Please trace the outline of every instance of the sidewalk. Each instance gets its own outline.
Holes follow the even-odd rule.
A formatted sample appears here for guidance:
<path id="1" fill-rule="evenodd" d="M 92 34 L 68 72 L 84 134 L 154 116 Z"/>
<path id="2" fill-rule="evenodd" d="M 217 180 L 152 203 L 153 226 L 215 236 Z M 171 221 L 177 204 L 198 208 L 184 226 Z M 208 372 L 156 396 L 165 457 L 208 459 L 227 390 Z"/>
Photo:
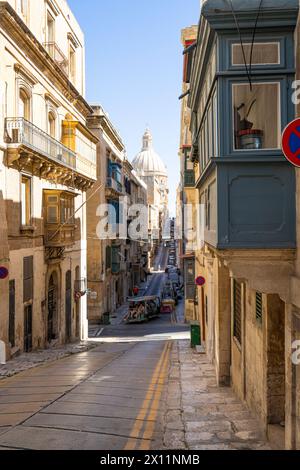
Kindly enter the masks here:
<path id="1" fill-rule="evenodd" d="M 214 368 L 203 354 L 199 354 L 191 349 L 189 341 L 177 341 L 173 346 L 171 357 L 164 424 L 164 440 L 163 449 L 214 450 L 267 450 L 271 449 L 267 443 L 263 434 L 260 430 L 259 424 L 245 405 L 238 400 L 230 387 L 217 387 Z"/>
<path id="2" fill-rule="evenodd" d="M 63 345 L 43 350 L 39 350 L 31 353 L 23 353 L 12 360 L 8 361 L 6 365 L 0 365 L 0 380 L 17 374 L 23 371 L 48 363 L 76 354 L 88 351 L 99 345 L 98 344 L 84 341 L 85 342 L 80 342 L 71 344 Z"/>

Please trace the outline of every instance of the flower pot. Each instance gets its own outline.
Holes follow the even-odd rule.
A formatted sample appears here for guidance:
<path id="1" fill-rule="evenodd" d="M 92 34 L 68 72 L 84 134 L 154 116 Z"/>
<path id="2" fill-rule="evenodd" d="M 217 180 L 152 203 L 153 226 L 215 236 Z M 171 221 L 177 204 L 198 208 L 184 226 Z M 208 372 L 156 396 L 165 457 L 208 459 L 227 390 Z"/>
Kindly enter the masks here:
<path id="1" fill-rule="evenodd" d="M 245 129 L 247 130 L 242 130 L 238 132 L 238 134 L 240 145 L 240 149 L 250 150 L 255 149 L 257 150 L 262 148 L 263 140 L 263 131 L 258 129 Z"/>

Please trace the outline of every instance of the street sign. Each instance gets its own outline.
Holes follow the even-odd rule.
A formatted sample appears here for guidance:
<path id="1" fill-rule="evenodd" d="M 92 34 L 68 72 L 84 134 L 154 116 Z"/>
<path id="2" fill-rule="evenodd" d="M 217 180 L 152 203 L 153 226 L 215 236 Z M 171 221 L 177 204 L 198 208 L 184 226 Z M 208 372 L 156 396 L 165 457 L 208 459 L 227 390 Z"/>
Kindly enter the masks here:
<path id="1" fill-rule="evenodd" d="M 295 166 L 300 168 L 300 118 L 298 118 L 288 124 L 284 130 L 282 136 L 282 150 L 287 160 Z"/>
<path id="2" fill-rule="evenodd" d="M 197 286 L 201 287 L 205 285 L 206 281 L 204 277 L 200 276 L 198 276 L 195 281 Z"/>
<path id="3" fill-rule="evenodd" d="M 9 273 L 8 269 L 6 267 L 2 266 L 0 266 L 0 279 L 4 280 L 5 279 L 8 277 Z"/>

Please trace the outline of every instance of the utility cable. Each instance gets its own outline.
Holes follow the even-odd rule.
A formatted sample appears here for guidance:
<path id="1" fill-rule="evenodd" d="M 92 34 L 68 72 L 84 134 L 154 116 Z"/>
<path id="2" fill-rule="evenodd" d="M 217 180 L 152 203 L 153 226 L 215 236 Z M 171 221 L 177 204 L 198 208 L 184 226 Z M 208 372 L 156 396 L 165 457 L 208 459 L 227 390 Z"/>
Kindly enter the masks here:
<path id="1" fill-rule="evenodd" d="M 260 14 L 262 8 L 263 0 L 260 0 L 260 1 L 257 14 L 254 28 L 253 33 L 252 41 L 251 45 L 250 60 L 250 78 L 251 76 L 252 70 L 252 66 L 253 52 L 255 39 L 258 23 L 259 18 Z"/>
<path id="2" fill-rule="evenodd" d="M 228 0 L 229 3 L 231 8 L 232 15 L 233 15 L 237 30 L 239 34 L 239 36 L 242 52 L 244 62 L 248 80 L 249 82 L 251 92 L 252 90 L 252 82 L 247 63 L 247 61 L 244 47 L 243 40 L 240 28 L 238 21 L 233 5 L 232 0 Z"/>
<path id="3" fill-rule="evenodd" d="M 78 209 L 62 224 L 60 224 L 56 231 L 53 234 L 50 238 L 49 241 L 51 241 L 64 226 L 67 225 L 70 220 L 73 220 L 76 213 L 80 211 L 88 202 L 96 193 L 97 191 L 101 190 L 104 186 L 104 184 L 102 184 L 94 190 L 90 196 L 86 199 L 84 203 L 82 203 Z"/>

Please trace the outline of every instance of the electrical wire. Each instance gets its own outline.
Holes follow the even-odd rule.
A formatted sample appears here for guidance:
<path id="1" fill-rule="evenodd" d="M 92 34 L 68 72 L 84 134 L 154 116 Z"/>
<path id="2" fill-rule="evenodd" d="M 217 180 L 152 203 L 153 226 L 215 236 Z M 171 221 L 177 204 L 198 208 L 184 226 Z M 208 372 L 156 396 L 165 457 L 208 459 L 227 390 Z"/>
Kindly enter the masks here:
<path id="1" fill-rule="evenodd" d="M 78 209 L 62 224 L 60 224 L 56 231 L 53 234 L 49 239 L 50 242 L 64 226 L 68 224 L 69 221 L 73 219 L 77 212 L 79 212 L 87 203 L 96 193 L 97 191 L 101 190 L 104 186 L 104 184 L 100 184 L 100 186 L 95 189 L 90 196 L 86 199 L 84 203 L 82 203 Z"/>
<path id="2" fill-rule="evenodd" d="M 259 4 L 257 13 L 254 27 L 252 37 L 250 55 L 250 60 L 249 67 L 248 67 L 244 46 L 241 31 L 233 5 L 232 0 L 228 0 L 230 5 L 237 29 L 239 34 L 243 57 L 244 62 L 249 83 L 251 92 L 253 88 L 252 83 L 252 66 L 253 54 L 255 39 L 258 23 L 259 17 L 261 12 L 263 1 L 264 0 L 259 0 Z"/>
<path id="3" fill-rule="evenodd" d="M 243 40 L 240 28 L 238 21 L 233 5 L 232 0 L 228 0 L 234 19 L 239 36 L 242 52 L 244 62 L 248 80 L 249 82 L 251 92 L 252 90 L 252 82 L 247 63 L 247 61 L 244 47 Z"/>
<path id="4" fill-rule="evenodd" d="M 253 33 L 251 46 L 250 59 L 250 78 L 251 76 L 252 70 L 252 66 L 253 52 L 255 39 L 258 23 L 259 18 L 260 14 L 262 8 L 263 0 L 260 0 L 260 1 L 257 14 L 254 28 Z"/>

